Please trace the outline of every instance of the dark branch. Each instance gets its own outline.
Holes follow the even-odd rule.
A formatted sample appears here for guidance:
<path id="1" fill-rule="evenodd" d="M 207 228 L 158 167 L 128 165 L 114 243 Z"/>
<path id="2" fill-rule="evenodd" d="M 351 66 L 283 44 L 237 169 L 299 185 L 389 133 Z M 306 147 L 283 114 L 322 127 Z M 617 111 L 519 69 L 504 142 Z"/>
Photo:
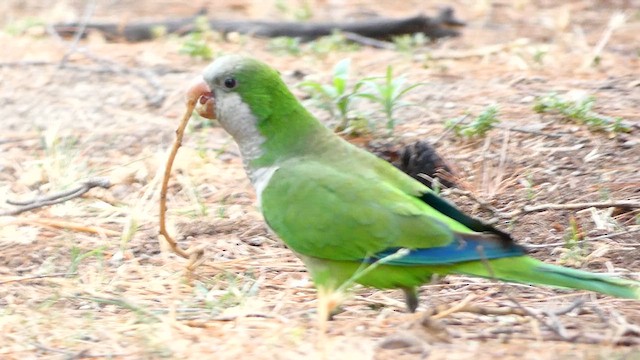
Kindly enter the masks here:
<path id="1" fill-rule="evenodd" d="M 420 15 L 400 19 L 376 18 L 357 21 L 333 22 L 282 22 L 251 20 L 229 20 L 209 19 L 209 25 L 212 30 L 224 33 L 236 32 L 261 37 L 277 37 L 284 36 L 300 38 L 304 40 L 312 40 L 316 38 L 329 35 L 336 30 L 359 35 L 366 38 L 385 39 L 404 34 L 423 33 L 428 37 L 433 39 L 460 35 L 454 28 L 461 26 L 465 23 L 455 18 L 453 8 L 443 8 L 436 17 Z M 86 29 L 100 31 L 109 39 L 125 38 L 129 42 L 152 40 L 154 36 L 154 29 L 161 27 L 165 29 L 167 33 L 182 35 L 195 31 L 194 17 L 178 19 L 169 19 L 161 21 L 131 23 L 125 26 L 117 23 L 104 23 L 94 22 L 86 24 Z M 64 36 L 73 36 L 82 24 L 75 22 L 54 25 L 55 31 Z"/>
<path id="2" fill-rule="evenodd" d="M 112 185 L 109 180 L 105 178 L 92 178 L 82 182 L 76 187 L 72 189 L 58 192 L 45 196 L 36 198 L 26 201 L 7 200 L 7 203 L 18 207 L 11 210 L 0 211 L 0 216 L 15 215 L 38 208 L 52 205 L 64 202 L 81 196 L 92 188 L 97 187 L 108 188 Z"/>

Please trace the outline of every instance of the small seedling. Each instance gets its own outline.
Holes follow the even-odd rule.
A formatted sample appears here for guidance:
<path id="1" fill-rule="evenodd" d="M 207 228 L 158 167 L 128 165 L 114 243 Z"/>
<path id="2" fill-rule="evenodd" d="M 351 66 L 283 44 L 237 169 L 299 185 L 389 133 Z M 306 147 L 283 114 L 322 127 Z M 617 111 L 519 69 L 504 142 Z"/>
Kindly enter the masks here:
<path id="1" fill-rule="evenodd" d="M 520 179 L 520 181 L 521 185 L 525 188 L 526 192 L 526 197 L 528 201 L 533 201 L 537 195 L 535 189 L 535 183 L 533 179 L 533 174 L 529 173 L 528 173 L 525 178 Z"/>
<path id="2" fill-rule="evenodd" d="M 484 137 L 487 133 L 489 131 L 495 127 L 500 121 L 497 117 L 498 113 L 498 107 L 494 105 L 487 107 L 481 114 L 468 124 L 464 124 L 457 119 L 450 120 L 444 125 L 448 129 L 452 129 L 458 137 L 472 138 L 477 137 Z"/>
<path id="3" fill-rule="evenodd" d="M 27 17 L 22 19 L 11 22 L 4 27 L 3 31 L 8 34 L 14 36 L 18 36 L 22 35 L 26 33 L 31 29 L 37 27 L 42 27 L 46 26 L 46 21 L 38 18 L 31 17 Z"/>
<path id="4" fill-rule="evenodd" d="M 546 49 L 538 48 L 536 48 L 533 53 L 532 57 L 534 62 L 539 65 L 544 65 L 544 59 L 546 56 L 548 52 Z"/>
<path id="5" fill-rule="evenodd" d="M 308 91 L 319 107 L 329 112 L 333 118 L 338 120 L 339 124 L 336 129 L 342 131 L 347 128 L 349 121 L 349 113 L 351 109 L 351 104 L 354 94 L 357 89 L 351 90 L 348 85 L 350 66 L 350 59 L 343 59 L 334 66 L 333 71 L 332 79 L 330 84 L 324 84 L 314 81 L 304 81 L 298 85 Z"/>
<path id="6" fill-rule="evenodd" d="M 193 58 L 200 58 L 204 60 L 209 60 L 213 58 L 213 51 L 208 44 L 208 42 L 211 32 L 208 22 L 208 19 L 204 16 L 198 16 L 195 21 L 195 30 L 185 37 L 185 40 L 180 49 L 179 53 L 188 55 Z"/>
<path id="7" fill-rule="evenodd" d="M 267 46 L 267 50 L 280 54 L 292 55 L 296 56 L 302 54 L 301 42 L 299 38 L 289 37 L 277 37 L 270 40 Z"/>
<path id="8" fill-rule="evenodd" d="M 583 258 L 585 254 L 585 250 L 581 244 L 584 239 L 584 234 L 577 220 L 574 216 L 570 216 L 569 227 L 566 232 L 564 237 L 565 247 L 566 252 L 562 256 L 563 260 L 568 261 L 579 261 Z"/>
<path id="9" fill-rule="evenodd" d="M 334 66 L 331 84 L 324 84 L 314 81 L 305 81 L 299 85 L 309 92 L 320 108 L 329 111 L 332 117 L 338 120 L 340 124 L 336 127 L 336 131 L 344 131 L 348 129 L 353 132 L 367 132 L 369 127 L 368 117 L 351 115 L 354 98 L 364 98 L 382 106 L 388 132 L 392 133 L 397 122 L 395 112 L 400 108 L 415 105 L 403 100 L 406 94 L 422 84 L 406 85 L 406 79 L 402 77 L 394 78 L 392 67 L 388 65 L 385 77 L 370 77 L 357 81 L 352 88 L 348 83 L 349 78 L 350 60 L 344 59 Z"/>
<path id="10" fill-rule="evenodd" d="M 357 93 L 358 97 L 365 98 L 381 105 L 386 119 L 386 127 L 389 133 L 393 133 L 397 120 L 394 113 L 400 108 L 409 106 L 413 106 L 416 104 L 402 100 L 408 92 L 416 88 L 425 84 L 421 83 L 410 85 L 406 85 L 407 80 L 403 75 L 394 79 L 392 66 L 387 66 L 385 77 L 370 78 L 359 81 L 357 87 L 364 87 L 365 90 Z M 383 80 L 381 83 L 379 80 Z"/>
<path id="11" fill-rule="evenodd" d="M 72 247 L 71 252 L 71 261 L 69 269 L 67 274 L 76 274 L 78 270 L 79 264 L 84 260 L 90 257 L 95 257 L 101 261 L 103 260 L 104 250 L 107 248 L 104 246 L 97 248 L 84 253 L 83 254 L 82 250 L 76 247 Z"/>
<path id="12" fill-rule="evenodd" d="M 347 39 L 342 32 L 336 30 L 330 35 L 321 37 L 316 40 L 311 42 L 308 44 L 310 51 L 322 57 L 328 54 L 339 52 L 345 52 L 356 51 L 360 49 L 359 45 Z"/>
<path id="13" fill-rule="evenodd" d="M 198 302 L 202 301 L 207 309 L 214 315 L 218 315 L 225 309 L 243 304 L 251 297 L 256 296 L 260 288 L 260 281 L 250 272 L 241 274 L 224 273 L 214 279 L 215 281 L 208 284 L 200 282 L 196 282 L 194 289 L 194 294 Z M 224 284 L 224 289 L 220 288 L 220 284 Z"/>
<path id="14" fill-rule="evenodd" d="M 156 25 L 158 26 L 153 26 L 151 29 L 152 37 L 155 39 L 159 39 L 163 38 L 168 35 L 168 30 L 166 26 L 162 25 Z"/>
<path id="15" fill-rule="evenodd" d="M 559 97 L 557 94 L 553 93 L 544 96 L 538 97 L 535 102 L 533 109 L 536 112 L 541 114 L 548 113 L 558 113 L 567 119 L 573 120 L 578 123 L 587 125 L 590 129 L 598 131 L 605 131 L 613 133 L 628 132 L 632 129 L 624 123 L 622 118 L 614 118 L 597 113 L 592 110 L 595 100 L 594 96 L 583 96 L 573 100 Z"/>
<path id="16" fill-rule="evenodd" d="M 397 51 L 402 52 L 409 53 L 413 53 L 416 48 L 424 46 L 427 43 L 428 39 L 424 33 L 417 33 L 413 34 L 407 34 L 393 37 L 392 40 L 394 44 Z"/>
<path id="17" fill-rule="evenodd" d="M 313 17 L 313 12 L 311 7 L 308 1 L 304 1 L 301 6 L 293 8 L 287 4 L 285 0 L 276 0 L 275 5 L 277 10 L 286 17 L 290 17 L 297 21 L 307 21 Z"/>

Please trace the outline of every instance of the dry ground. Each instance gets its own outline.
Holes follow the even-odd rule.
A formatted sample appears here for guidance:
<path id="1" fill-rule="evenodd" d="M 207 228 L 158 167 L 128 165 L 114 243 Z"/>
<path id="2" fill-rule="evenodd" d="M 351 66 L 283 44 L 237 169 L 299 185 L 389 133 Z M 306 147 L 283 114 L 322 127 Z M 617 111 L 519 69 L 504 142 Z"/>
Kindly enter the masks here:
<path id="1" fill-rule="evenodd" d="M 301 263 L 266 229 L 255 206 L 255 196 L 243 172 L 236 147 L 220 128 L 193 121 L 172 178 L 168 215 L 182 244 L 206 246 L 206 261 L 190 278 L 184 274 L 184 262 L 159 245 L 157 234 L 158 180 L 182 107 L 182 92 L 207 63 L 177 53 L 184 40 L 170 37 L 142 43 L 107 42 L 95 33 L 75 47 L 46 34 L 40 25 L 15 36 L 1 31 L 2 52 L 0 68 L 0 209 L 10 209 L 6 199 L 24 199 L 68 188 L 90 176 L 108 177 L 114 184 L 110 189 L 95 189 L 80 199 L 0 219 L 0 359 L 149 358 L 214 358 L 291 359 L 305 358 L 484 359 L 495 358 L 640 359 L 638 329 L 624 324 L 640 324 L 640 303 L 571 291 L 501 284 L 465 277 L 453 277 L 422 289 L 420 315 L 405 314 L 400 293 L 357 288 L 330 326 L 327 338 L 321 345 L 314 323 L 315 292 Z M 454 1 L 448 2 L 468 24 L 462 37 L 416 48 L 412 54 L 365 48 L 319 55 L 306 51 L 296 57 L 267 51 L 269 40 L 235 37 L 210 43 L 216 53 L 253 53 L 281 70 L 288 84 L 297 84 L 297 71 L 327 80 L 332 64 L 351 56 L 354 78 L 381 74 L 389 63 L 413 82 L 429 82 L 409 97 L 420 106 L 401 111 L 402 122 L 396 129 L 398 143 L 427 138 L 456 166 L 469 191 L 505 212 L 534 204 L 630 199 L 640 201 L 640 130 L 616 135 L 591 131 L 585 126 L 532 112 L 534 97 L 552 92 L 583 91 L 596 97 L 596 112 L 640 123 L 640 17 L 638 1 L 569 1 L 559 5 L 551 1 Z M 599 210 L 543 211 L 500 223 L 543 260 L 640 279 L 639 212 Z M 280 18 L 289 16 L 272 1 L 252 3 L 240 0 L 201 2 L 116 0 L 97 4 L 94 20 L 126 21 L 141 17 L 188 16 L 204 4 L 217 16 Z M 8 0 L 0 5 L 2 27 L 24 23 L 29 18 L 47 22 L 78 19 L 84 10 L 82 1 L 45 2 Z M 341 18 L 368 13 L 403 16 L 424 10 L 420 2 L 309 1 L 315 19 Z M 502 125 L 539 133 L 494 129 L 486 139 L 464 141 L 444 132 L 444 121 L 469 112 L 477 113 L 493 102 L 500 105 Z M 512 299 L 543 314 L 537 317 L 459 312 L 441 319 L 449 334 L 420 322 L 427 310 L 465 300 L 484 308 L 515 308 Z M 587 65 L 613 14 L 620 9 L 628 16 L 626 23 L 614 31 L 604 45 L 598 66 Z M 572 217 L 590 241 L 572 249 L 564 247 Z M 494 216 L 466 197 L 452 197 L 467 211 L 486 218 Z M 587 299 L 582 307 L 561 315 L 552 315 L 582 296 Z M 158 94 L 167 96 L 159 106 L 149 104 Z M 66 52 L 72 52 L 65 67 L 58 66 Z M 291 1 L 289 9 L 301 8 L 303 2 Z"/>

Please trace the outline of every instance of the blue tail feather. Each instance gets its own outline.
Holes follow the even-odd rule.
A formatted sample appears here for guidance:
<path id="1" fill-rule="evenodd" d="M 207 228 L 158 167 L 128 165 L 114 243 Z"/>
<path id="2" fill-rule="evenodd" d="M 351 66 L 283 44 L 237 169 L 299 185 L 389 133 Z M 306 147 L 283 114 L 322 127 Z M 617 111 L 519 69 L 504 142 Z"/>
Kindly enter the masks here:
<path id="1" fill-rule="evenodd" d="M 490 241 L 480 238 L 465 238 L 461 239 L 457 239 L 447 246 L 415 249 L 410 249 L 407 255 L 400 258 L 384 262 L 389 265 L 404 266 L 435 265 L 448 265 L 462 262 L 493 259 L 525 255 L 526 251 L 523 247 L 513 244 L 506 245 L 502 242 Z M 391 255 L 397 252 L 400 248 L 396 247 L 387 249 L 372 256 L 366 259 L 366 261 L 372 263 Z"/>

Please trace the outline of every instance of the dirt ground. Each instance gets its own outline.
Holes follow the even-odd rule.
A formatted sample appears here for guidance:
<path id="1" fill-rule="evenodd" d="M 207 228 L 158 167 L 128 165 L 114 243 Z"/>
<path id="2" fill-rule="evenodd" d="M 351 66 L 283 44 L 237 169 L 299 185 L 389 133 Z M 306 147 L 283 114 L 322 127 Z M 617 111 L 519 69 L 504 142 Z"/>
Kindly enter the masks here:
<path id="1" fill-rule="evenodd" d="M 305 74 L 328 82 L 333 64 L 351 57 L 353 79 L 382 74 L 388 64 L 412 83 L 428 82 L 408 96 L 418 106 L 402 109 L 393 141 L 401 144 L 428 139 L 455 168 L 466 190 L 504 214 L 531 205 L 626 200 L 640 202 L 640 1 L 448 1 L 424 5 L 424 1 L 240 1 L 131 1 L 87 2 L 58 0 L 54 2 L 4 0 L 0 6 L 0 120 L 0 212 L 15 208 L 6 200 L 25 200 L 74 187 L 88 177 L 108 178 L 113 185 L 109 189 L 96 188 L 77 199 L 0 219 L 0 358 L 225 359 L 335 359 L 640 359 L 640 302 L 573 291 L 497 283 L 468 277 L 451 277 L 421 289 L 421 305 L 417 314 L 406 314 L 401 292 L 356 288 L 322 338 L 316 329 L 315 291 L 302 264 L 265 228 L 235 145 L 220 127 L 193 118 L 171 179 L 168 218 L 183 247 L 203 245 L 206 261 L 189 276 L 184 271 L 185 262 L 157 240 L 159 183 L 167 153 L 184 106 L 183 91 L 209 62 L 179 53 L 185 39 L 168 35 L 148 42 L 108 41 L 95 31 L 74 45 L 72 39 L 61 39 L 46 31 L 46 24 L 81 19 L 88 5 L 95 4 L 91 20 L 119 22 L 192 15 L 204 5 L 216 17 L 292 20 L 295 11 L 308 5 L 313 20 L 348 19 L 377 15 L 400 17 L 422 12 L 433 14 L 439 5 L 449 4 L 467 24 L 461 36 L 400 51 L 366 48 L 316 53 L 304 46 L 297 56 L 270 50 L 270 40 L 233 35 L 211 38 L 213 54 L 249 53 L 275 66 L 293 88 Z M 592 209 L 548 210 L 505 219 L 497 225 L 508 230 L 537 257 L 548 262 L 640 279 L 640 212 L 636 209 Z M 531 110 L 536 97 L 554 92 L 561 94 L 581 92 L 596 97 L 595 112 L 624 119 L 631 127 L 630 133 L 599 132 L 556 115 L 540 115 Z M 462 140 L 444 128 L 445 121 L 482 110 L 493 103 L 499 105 L 501 125 L 482 139 Z M 486 219 L 495 216 L 468 196 L 452 193 L 447 196 L 468 212 Z M 431 319 L 427 313 L 467 304 L 477 308 Z M 619 11 L 627 20 L 609 31 L 608 24 Z M 585 242 L 567 246 L 573 228 Z M 517 315 L 520 305 L 538 315 Z M 478 309 L 492 309 L 505 314 L 482 314 Z M 312 107 L 320 119 L 327 120 L 327 113 Z M 566 309 L 580 299 L 585 302 L 573 309 Z"/>

